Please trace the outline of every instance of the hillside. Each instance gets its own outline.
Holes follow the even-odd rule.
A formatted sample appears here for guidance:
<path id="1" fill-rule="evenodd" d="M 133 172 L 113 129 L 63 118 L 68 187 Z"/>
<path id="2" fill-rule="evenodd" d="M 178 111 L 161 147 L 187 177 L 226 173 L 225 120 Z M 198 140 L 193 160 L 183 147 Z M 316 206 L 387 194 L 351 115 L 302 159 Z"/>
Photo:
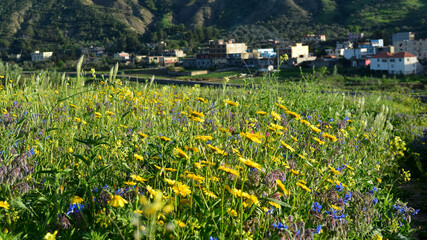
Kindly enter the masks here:
<path id="1" fill-rule="evenodd" d="M 416 31 L 419 37 L 427 37 L 427 0 L 379 0 L 375 1 L 365 0 L 237 0 L 230 1 L 224 0 L 36 0 L 0 0 L 0 49 L 29 50 L 35 46 L 50 48 L 54 46 L 81 43 L 106 45 L 121 49 L 137 50 L 143 42 L 164 40 L 171 37 L 176 40 L 186 40 L 176 43 L 180 45 L 192 45 L 192 42 L 203 41 L 208 37 L 231 37 L 244 41 L 273 38 L 282 39 L 299 39 L 302 35 L 310 32 L 327 34 L 329 39 L 343 38 L 347 31 L 363 31 L 369 33 L 375 32 L 376 36 L 388 36 L 395 31 Z M 205 32 L 207 27 L 222 29 L 221 34 L 216 30 L 213 34 Z M 198 34 L 191 29 L 202 29 L 202 33 Z"/>

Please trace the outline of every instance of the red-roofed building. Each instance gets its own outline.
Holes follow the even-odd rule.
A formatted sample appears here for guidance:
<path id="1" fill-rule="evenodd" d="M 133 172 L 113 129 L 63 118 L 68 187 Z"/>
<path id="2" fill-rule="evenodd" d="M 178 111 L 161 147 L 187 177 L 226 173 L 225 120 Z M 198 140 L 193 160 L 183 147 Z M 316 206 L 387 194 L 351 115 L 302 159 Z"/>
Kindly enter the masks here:
<path id="1" fill-rule="evenodd" d="M 421 67 L 418 61 L 416 56 L 407 52 L 400 52 L 395 54 L 384 52 L 373 56 L 369 58 L 371 62 L 370 66 L 370 70 L 378 72 L 386 72 L 390 74 L 402 74 L 406 75 L 419 73 L 421 71 Z"/>

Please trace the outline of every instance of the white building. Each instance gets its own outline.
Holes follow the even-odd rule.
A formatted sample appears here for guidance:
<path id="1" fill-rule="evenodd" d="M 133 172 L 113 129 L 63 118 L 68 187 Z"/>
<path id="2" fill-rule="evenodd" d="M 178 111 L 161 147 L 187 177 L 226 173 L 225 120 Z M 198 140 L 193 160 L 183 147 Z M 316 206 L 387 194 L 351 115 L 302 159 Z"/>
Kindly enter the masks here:
<path id="1" fill-rule="evenodd" d="M 51 58 L 52 58 L 53 52 L 44 52 L 36 51 L 32 53 L 31 54 L 32 60 L 33 62 L 40 61 L 45 61 Z"/>
<path id="2" fill-rule="evenodd" d="M 318 45 L 321 42 L 325 42 L 326 40 L 326 36 L 324 35 L 317 35 L 313 34 L 309 34 L 305 36 L 302 39 L 302 43 L 305 44 L 309 44 L 310 42 L 314 42 Z"/>
<path id="3" fill-rule="evenodd" d="M 383 72 L 384 71 L 390 74 L 405 74 L 403 75 L 414 74 L 420 72 L 421 68 L 416 56 L 407 52 L 400 52 L 395 54 L 387 53 L 381 53 L 371 57 L 370 60 L 371 61 L 370 66 L 370 70 Z"/>
<path id="4" fill-rule="evenodd" d="M 326 55 L 340 57 L 344 56 L 344 51 L 348 49 L 352 49 L 354 44 L 348 41 L 343 41 L 345 42 L 337 42 L 336 44 L 336 48 L 334 49 L 325 49 Z"/>

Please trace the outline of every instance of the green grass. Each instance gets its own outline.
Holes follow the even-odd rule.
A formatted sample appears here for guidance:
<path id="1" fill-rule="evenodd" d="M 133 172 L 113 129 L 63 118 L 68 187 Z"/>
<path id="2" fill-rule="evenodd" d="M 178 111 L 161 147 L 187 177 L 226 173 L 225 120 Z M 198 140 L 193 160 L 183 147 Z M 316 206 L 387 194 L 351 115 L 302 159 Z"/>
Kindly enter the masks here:
<path id="1" fill-rule="evenodd" d="M 57 230 L 58 239 L 108 238 L 113 239 L 205 239 L 217 237 L 221 239 L 280 239 L 304 234 L 303 238 L 310 238 L 320 226 L 323 230 L 315 234 L 315 239 L 361 239 L 410 237 L 414 231 L 407 218 L 414 211 L 396 196 L 395 185 L 408 180 L 400 164 L 408 157 L 415 161 L 422 161 L 410 145 L 423 131 L 427 122 L 426 105 L 406 95 L 392 94 L 347 95 L 340 93 L 321 93 L 328 86 L 319 86 L 319 80 L 305 75 L 305 80 L 298 82 L 263 78 L 257 88 L 210 88 L 128 83 L 124 80 L 112 79 L 101 83 L 98 78 L 55 79 L 46 74 L 41 77 L 15 78 L 13 72 L 4 72 L 0 94 L 0 151 L 0 171 L 16 169 L 0 176 L 0 230 L 2 238 L 17 236 L 21 239 L 39 239 Z M 289 229 L 277 229 L 280 222 Z M 407 211 L 403 215 L 393 205 Z M 85 86 L 85 80 L 95 81 Z M 313 208 L 319 203 L 323 208 Z"/>

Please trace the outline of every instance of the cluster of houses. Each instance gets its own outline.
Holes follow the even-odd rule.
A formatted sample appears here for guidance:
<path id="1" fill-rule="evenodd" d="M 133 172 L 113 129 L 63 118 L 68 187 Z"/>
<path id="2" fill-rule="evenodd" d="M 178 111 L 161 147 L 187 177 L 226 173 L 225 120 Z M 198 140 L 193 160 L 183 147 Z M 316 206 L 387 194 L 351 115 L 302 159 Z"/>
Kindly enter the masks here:
<path id="1" fill-rule="evenodd" d="M 312 61 L 316 59 L 315 57 L 309 55 L 309 46 L 301 43 L 283 42 L 281 43 L 277 42 L 270 48 L 248 50 L 248 46 L 244 43 L 237 43 L 232 40 L 225 41 L 221 40 L 215 41 L 211 40 L 208 45 L 208 47 L 203 48 L 196 56 L 195 58 L 188 58 L 182 60 L 184 67 L 198 69 L 208 69 L 213 67 L 217 68 L 238 67 L 245 67 L 258 68 L 262 69 L 272 65 L 275 66 L 294 66 L 306 61 Z M 285 61 L 279 56 L 283 56 L 286 54 L 289 58 Z"/>
<path id="2" fill-rule="evenodd" d="M 318 67 L 325 66 L 329 67 L 335 65 L 340 59 L 346 59 L 352 67 L 369 67 L 371 71 L 393 74 L 419 74 L 423 69 L 420 61 L 427 62 L 427 40 L 416 40 L 413 32 L 401 32 L 392 35 L 392 45 L 385 46 L 383 39 L 373 39 L 365 42 L 363 33 L 347 33 L 347 41 L 336 42 L 336 47 L 324 49 L 325 55 L 318 57 L 313 56 L 309 51 L 309 47 L 314 45 L 318 48 L 326 42 L 326 36 L 311 34 L 304 36 L 300 42 L 281 42 L 271 40 L 261 43 L 268 48 L 249 49 L 246 43 L 238 43 L 233 40 L 212 40 L 204 47 L 200 49 L 194 57 L 187 57 L 182 49 L 165 50 L 160 56 L 138 55 L 123 52 L 113 53 L 113 59 L 127 64 L 131 61 L 160 66 L 181 65 L 186 68 L 206 70 L 213 68 L 219 69 L 228 68 L 255 68 L 261 71 L 279 67 L 283 68 L 297 66 L 304 63 L 309 66 L 314 66 Z M 91 47 L 83 47 L 80 52 L 87 56 L 86 60 L 92 62 L 96 61 L 103 57 L 108 57 L 104 47 Z M 53 52 L 44 52 L 36 51 L 31 54 L 32 61 L 37 62 L 49 60 L 53 57 Z M 16 59 L 21 58 L 17 54 Z"/>

